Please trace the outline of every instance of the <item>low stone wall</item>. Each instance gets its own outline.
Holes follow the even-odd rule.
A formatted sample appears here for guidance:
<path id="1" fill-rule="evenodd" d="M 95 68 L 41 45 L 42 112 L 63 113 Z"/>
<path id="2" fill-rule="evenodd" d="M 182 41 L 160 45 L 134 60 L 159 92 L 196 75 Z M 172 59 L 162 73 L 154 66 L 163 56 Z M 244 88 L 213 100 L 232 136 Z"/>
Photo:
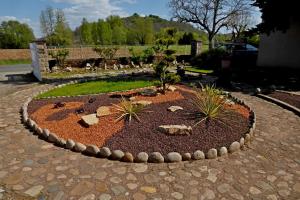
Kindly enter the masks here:
<path id="1" fill-rule="evenodd" d="M 21 60 L 19 59 L 27 60 L 31 59 L 31 54 L 29 49 L 0 49 L 0 60 Z"/>

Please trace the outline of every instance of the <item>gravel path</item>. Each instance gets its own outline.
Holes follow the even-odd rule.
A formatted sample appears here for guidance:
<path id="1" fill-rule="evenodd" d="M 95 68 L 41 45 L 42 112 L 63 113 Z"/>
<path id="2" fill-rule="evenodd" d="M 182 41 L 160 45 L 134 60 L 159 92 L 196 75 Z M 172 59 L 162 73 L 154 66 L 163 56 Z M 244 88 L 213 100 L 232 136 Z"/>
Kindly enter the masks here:
<path id="1" fill-rule="evenodd" d="M 104 200 L 113 199 L 132 199 L 136 200 L 151 199 L 163 199 L 238 200 L 260 200 L 264 199 L 271 200 L 281 199 L 296 200 L 300 199 L 300 118 L 292 113 L 258 98 L 238 93 L 236 95 L 245 100 L 255 110 L 257 117 L 257 126 L 256 137 L 252 144 L 244 150 L 233 154 L 228 157 L 215 160 L 210 160 L 178 163 L 174 164 L 130 164 L 88 157 L 59 148 L 39 139 L 31 134 L 20 122 L 19 107 L 24 101 L 35 92 L 49 86 L 37 86 L 0 97 L 0 198 L 7 199 L 24 199 L 22 195 L 28 195 L 40 199 L 52 199 L 56 200 L 69 199 L 91 200 L 96 199 Z"/>

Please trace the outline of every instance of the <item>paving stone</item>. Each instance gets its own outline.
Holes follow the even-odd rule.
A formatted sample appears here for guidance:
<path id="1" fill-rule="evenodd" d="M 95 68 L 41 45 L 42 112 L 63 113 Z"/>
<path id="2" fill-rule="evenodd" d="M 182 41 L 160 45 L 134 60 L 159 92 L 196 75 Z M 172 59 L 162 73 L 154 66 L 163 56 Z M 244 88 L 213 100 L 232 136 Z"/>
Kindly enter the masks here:
<path id="1" fill-rule="evenodd" d="M 99 200 L 111 200 L 112 196 L 111 198 L 111 195 L 107 194 L 102 194 L 99 196 Z"/>
<path id="2" fill-rule="evenodd" d="M 44 186 L 40 185 L 36 185 L 38 186 L 34 186 L 25 191 L 25 195 L 26 194 L 32 197 L 35 197 L 40 194 L 41 191 L 43 190 Z"/>
<path id="3" fill-rule="evenodd" d="M 209 189 L 205 189 L 204 192 L 200 197 L 201 200 L 212 200 L 216 198 L 214 197 L 216 197 L 214 192 L 213 191 Z"/>
<path id="4" fill-rule="evenodd" d="M 183 199 L 183 194 L 178 192 L 175 192 L 171 193 L 171 196 L 175 198 L 176 199 L 181 200 L 179 199 Z"/>
<path id="5" fill-rule="evenodd" d="M 101 193 L 107 192 L 108 190 L 108 186 L 103 182 L 96 182 L 95 188 L 96 190 L 97 191 Z"/>
<path id="6" fill-rule="evenodd" d="M 230 186 L 230 185 L 225 183 L 220 185 L 217 187 L 217 189 L 218 191 L 223 194 L 224 193 L 225 193 L 229 192 L 231 187 Z"/>
<path id="7" fill-rule="evenodd" d="M 134 164 L 133 166 L 133 170 L 138 173 L 143 173 L 147 171 L 148 167 L 148 165 L 144 164 Z"/>
<path id="8" fill-rule="evenodd" d="M 155 187 L 145 186 L 144 186 L 140 188 L 141 190 L 142 191 L 148 193 L 152 193 L 150 194 L 155 193 L 157 192 L 155 191 L 157 191 Z"/>
<path id="9" fill-rule="evenodd" d="M 133 190 L 137 188 L 139 186 L 137 184 L 133 183 L 128 183 L 127 186 L 130 190 Z"/>
<path id="10" fill-rule="evenodd" d="M 261 192 L 258 188 L 254 187 L 250 187 L 249 191 L 251 194 L 256 195 L 261 194 Z"/>
<path id="11" fill-rule="evenodd" d="M 125 193 L 126 191 L 126 190 L 123 186 L 119 185 L 111 187 L 111 189 L 116 196 L 117 194 L 117 196 Z"/>
<path id="12" fill-rule="evenodd" d="M 96 198 L 95 194 L 89 194 L 80 198 L 78 199 L 81 200 L 95 200 Z"/>
<path id="13" fill-rule="evenodd" d="M 70 195 L 74 196 L 78 196 L 86 194 L 92 190 L 94 186 L 95 185 L 91 182 L 86 181 L 82 181 L 80 182 L 70 191 Z"/>

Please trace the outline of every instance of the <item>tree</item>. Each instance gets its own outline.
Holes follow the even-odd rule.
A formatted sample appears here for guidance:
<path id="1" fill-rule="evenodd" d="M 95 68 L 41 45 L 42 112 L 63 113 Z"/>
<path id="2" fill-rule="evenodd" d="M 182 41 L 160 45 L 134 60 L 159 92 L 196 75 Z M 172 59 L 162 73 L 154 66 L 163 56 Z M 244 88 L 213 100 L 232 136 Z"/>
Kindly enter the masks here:
<path id="1" fill-rule="evenodd" d="M 92 38 L 92 25 L 88 22 L 86 18 L 83 18 L 80 28 L 80 40 L 82 44 L 92 44 L 93 39 Z"/>
<path id="2" fill-rule="evenodd" d="M 126 42 L 126 36 L 127 32 L 125 26 L 124 27 L 124 22 L 122 20 L 119 16 L 109 16 L 106 21 L 109 23 L 112 30 L 112 43 L 118 45 L 127 43 Z"/>
<path id="3" fill-rule="evenodd" d="M 172 9 L 173 17 L 181 22 L 185 22 L 197 24 L 200 28 L 206 31 L 208 35 L 209 47 L 211 50 L 214 46 L 214 38 L 217 33 L 223 28 L 227 26 L 229 18 L 238 12 L 248 10 L 250 6 L 250 0 L 169 0 L 169 7 Z"/>
<path id="4" fill-rule="evenodd" d="M 72 42 L 72 31 L 69 26 L 66 20 L 65 15 L 63 11 L 59 9 L 55 10 L 53 8 L 49 7 L 45 9 L 47 10 L 41 11 L 40 20 L 41 29 L 48 45 L 58 46 L 63 45 L 61 46 L 70 45 Z"/>
<path id="5" fill-rule="evenodd" d="M 251 12 L 249 11 L 240 11 L 242 12 L 238 12 L 230 17 L 229 20 L 229 22 L 227 28 L 231 29 L 232 31 L 232 41 L 236 40 L 241 38 L 243 32 L 245 32 L 252 24 L 253 26 L 253 22 L 251 18 Z"/>
<path id="6" fill-rule="evenodd" d="M 48 54 L 57 61 L 56 62 L 56 63 L 58 67 L 62 67 L 63 68 L 65 64 L 66 59 L 69 54 L 69 50 L 65 49 L 58 49 L 60 50 L 55 51 L 57 50 L 50 51 Z"/>
<path id="7" fill-rule="evenodd" d="M 137 42 L 142 45 L 151 44 L 153 43 L 154 33 L 153 27 L 153 23 L 151 19 L 147 18 L 147 19 L 140 17 L 136 17 L 134 20 L 133 26 L 130 33 L 132 34 Z"/>
<path id="8" fill-rule="evenodd" d="M 3 21 L 0 26 L 0 48 L 5 49 L 16 49 L 29 48 L 29 43 L 33 41 L 34 39 L 34 35 L 32 30 L 27 24 L 21 23 L 17 21 Z"/>
<path id="9" fill-rule="evenodd" d="M 254 5 L 258 7 L 262 13 L 262 23 L 258 25 L 258 28 L 260 32 L 264 32 L 265 33 L 270 34 L 270 32 L 278 30 L 282 31 L 286 31 L 289 27 L 292 20 L 300 22 L 300 14 L 298 4 L 298 2 L 294 0 L 287 0 L 283 1 L 279 0 L 253 0 L 255 1 Z"/>
<path id="10" fill-rule="evenodd" d="M 177 38 L 177 29 L 175 28 L 166 28 L 161 30 L 160 34 L 158 34 L 158 38 L 156 42 L 157 43 L 161 45 L 163 45 L 168 49 L 170 45 L 176 44 L 178 39 Z"/>
<path id="11" fill-rule="evenodd" d="M 193 33 L 189 32 L 190 33 L 184 32 L 184 34 L 179 38 L 178 43 L 180 45 L 189 45 L 193 42 L 192 41 L 196 39 L 196 37 Z"/>
<path id="12" fill-rule="evenodd" d="M 108 23 L 103 20 L 98 20 L 97 28 L 97 32 L 99 37 L 99 40 L 100 44 L 104 45 L 108 45 L 112 44 L 112 31 L 109 23 Z"/>

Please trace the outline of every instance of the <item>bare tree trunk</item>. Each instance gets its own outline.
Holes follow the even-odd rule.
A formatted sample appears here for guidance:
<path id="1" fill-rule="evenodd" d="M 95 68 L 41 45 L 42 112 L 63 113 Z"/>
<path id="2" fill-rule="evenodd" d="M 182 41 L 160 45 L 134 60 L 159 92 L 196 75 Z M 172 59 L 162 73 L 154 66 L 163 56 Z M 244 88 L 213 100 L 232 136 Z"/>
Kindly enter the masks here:
<path id="1" fill-rule="evenodd" d="M 210 50 L 214 49 L 215 45 L 214 36 L 213 37 L 210 33 L 208 37 L 209 43 L 209 50 Z"/>

